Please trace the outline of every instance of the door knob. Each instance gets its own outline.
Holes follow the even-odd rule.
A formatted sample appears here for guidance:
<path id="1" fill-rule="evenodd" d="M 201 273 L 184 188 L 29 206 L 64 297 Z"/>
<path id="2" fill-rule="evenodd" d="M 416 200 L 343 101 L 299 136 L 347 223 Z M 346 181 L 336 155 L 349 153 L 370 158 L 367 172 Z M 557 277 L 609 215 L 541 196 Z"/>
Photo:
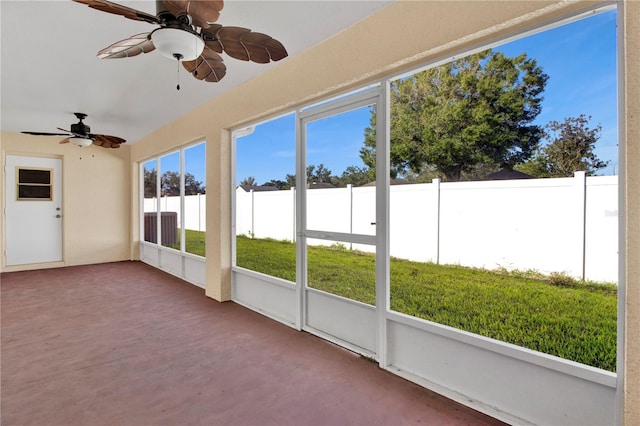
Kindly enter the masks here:
<path id="1" fill-rule="evenodd" d="M 59 214 L 55 216 L 57 217 L 55 218 L 61 218 L 61 215 Z"/>

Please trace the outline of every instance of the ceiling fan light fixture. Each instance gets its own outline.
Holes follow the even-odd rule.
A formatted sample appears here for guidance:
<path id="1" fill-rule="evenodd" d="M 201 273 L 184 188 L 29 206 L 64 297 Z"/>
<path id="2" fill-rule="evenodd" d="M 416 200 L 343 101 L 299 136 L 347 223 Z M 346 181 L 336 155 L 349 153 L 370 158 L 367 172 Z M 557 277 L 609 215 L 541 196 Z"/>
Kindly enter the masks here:
<path id="1" fill-rule="evenodd" d="M 79 147 L 86 147 L 92 145 L 93 141 L 92 139 L 86 138 L 76 137 L 72 137 L 68 139 L 71 143 Z"/>
<path id="2" fill-rule="evenodd" d="M 159 28 L 151 33 L 151 38 L 155 47 L 162 55 L 172 59 L 177 59 L 181 61 L 191 61 L 197 59 L 201 54 L 205 45 L 203 40 L 196 35 L 184 30 L 173 28 Z"/>

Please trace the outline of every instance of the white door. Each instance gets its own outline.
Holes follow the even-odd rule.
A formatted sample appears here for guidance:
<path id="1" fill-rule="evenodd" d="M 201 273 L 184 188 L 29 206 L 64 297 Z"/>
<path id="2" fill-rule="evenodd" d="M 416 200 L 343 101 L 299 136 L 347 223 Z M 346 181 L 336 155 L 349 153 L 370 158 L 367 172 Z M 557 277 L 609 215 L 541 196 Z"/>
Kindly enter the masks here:
<path id="1" fill-rule="evenodd" d="M 6 160 L 5 176 L 6 218 L 5 224 L 6 248 L 6 266 L 62 261 L 62 159 L 7 155 Z"/>

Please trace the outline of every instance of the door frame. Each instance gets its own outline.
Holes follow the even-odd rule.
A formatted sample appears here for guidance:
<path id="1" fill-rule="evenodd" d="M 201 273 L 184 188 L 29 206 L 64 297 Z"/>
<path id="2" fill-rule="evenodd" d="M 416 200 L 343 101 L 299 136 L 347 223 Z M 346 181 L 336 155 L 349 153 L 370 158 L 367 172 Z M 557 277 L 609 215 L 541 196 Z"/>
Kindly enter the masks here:
<path id="1" fill-rule="evenodd" d="M 386 362 L 385 338 L 386 334 L 385 312 L 388 307 L 389 272 L 388 249 L 388 227 L 389 197 L 387 188 L 389 184 L 389 148 L 387 144 L 389 128 L 386 117 L 388 106 L 388 93 L 390 84 L 385 81 L 368 87 L 361 91 L 346 95 L 335 100 L 297 110 L 296 133 L 296 175 L 299 177 L 296 182 L 296 328 L 315 334 L 335 343 L 376 359 L 381 363 Z M 313 230 L 307 229 L 307 197 L 306 166 L 307 152 L 306 141 L 307 135 L 306 124 L 371 105 L 376 107 L 376 235 L 365 235 Z M 307 286 L 307 238 L 373 245 L 376 249 L 376 302 L 373 306 L 317 291 Z M 364 339 L 368 343 L 367 347 L 308 325 L 310 297 L 318 299 L 324 297 L 326 303 L 340 299 L 349 305 L 349 309 L 361 318 L 363 323 L 368 323 L 373 319 L 374 327 Z"/>

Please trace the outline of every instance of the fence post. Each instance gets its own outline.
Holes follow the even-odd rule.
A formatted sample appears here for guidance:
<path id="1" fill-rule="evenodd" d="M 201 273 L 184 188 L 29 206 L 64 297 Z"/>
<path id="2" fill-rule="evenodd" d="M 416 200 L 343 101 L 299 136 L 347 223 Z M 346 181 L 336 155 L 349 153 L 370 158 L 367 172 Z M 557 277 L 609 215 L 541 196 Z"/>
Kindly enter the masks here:
<path id="1" fill-rule="evenodd" d="M 254 190 L 252 189 L 250 190 L 251 208 L 251 223 L 250 234 L 252 239 L 253 239 L 255 235 L 254 222 L 255 211 L 254 194 Z"/>
<path id="2" fill-rule="evenodd" d="M 346 188 L 349 192 L 349 233 L 353 235 L 353 185 L 351 184 L 347 184 Z M 349 249 L 351 250 L 353 249 L 353 245 L 351 242 L 349 245 Z"/>
<path id="3" fill-rule="evenodd" d="M 435 263 L 440 265 L 440 231 L 441 225 L 440 210 L 441 212 L 440 203 L 440 190 L 441 179 L 439 178 L 432 179 L 432 183 L 434 186 L 434 197 L 435 201 L 434 205 L 436 210 L 435 236 Z"/>
<path id="4" fill-rule="evenodd" d="M 577 224 L 579 236 L 578 238 L 579 268 L 580 276 L 581 280 L 585 280 L 586 266 L 586 194 L 586 171 L 574 171 L 574 183 L 576 188 L 577 216 Z"/>
<path id="5" fill-rule="evenodd" d="M 198 231 L 200 232 L 202 231 L 201 226 L 201 194 L 197 192 L 198 213 Z"/>
<path id="6" fill-rule="evenodd" d="M 292 194 L 292 225 L 293 223 L 292 230 L 292 242 L 295 243 L 296 241 L 296 187 L 294 186 L 290 188 L 290 190 Z"/>

